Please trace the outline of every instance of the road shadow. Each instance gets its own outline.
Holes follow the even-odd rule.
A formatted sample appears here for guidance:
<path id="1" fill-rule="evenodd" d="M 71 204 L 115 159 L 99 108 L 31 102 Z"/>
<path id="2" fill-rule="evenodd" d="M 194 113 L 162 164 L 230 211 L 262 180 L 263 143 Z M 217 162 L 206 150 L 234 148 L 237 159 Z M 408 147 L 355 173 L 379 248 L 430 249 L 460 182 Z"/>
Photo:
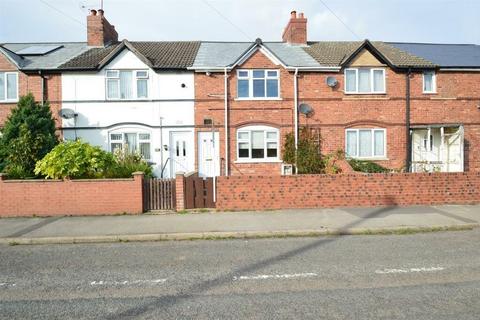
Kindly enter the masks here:
<path id="1" fill-rule="evenodd" d="M 106 319 L 118 319 L 142 316 L 155 309 L 160 308 L 165 309 L 174 306 L 203 292 L 223 285 L 232 281 L 235 276 L 245 274 L 250 274 L 258 270 L 295 257 L 309 251 L 330 244 L 346 234 L 347 230 L 360 224 L 362 220 L 377 217 L 383 215 L 389 211 L 393 210 L 397 206 L 389 206 L 375 209 L 372 212 L 353 222 L 345 225 L 340 229 L 337 235 L 321 238 L 311 243 L 272 257 L 260 261 L 252 264 L 235 269 L 228 273 L 211 280 L 204 281 L 181 290 L 178 294 L 162 296 L 150 302 L 106 317 Z M 394 199 L 390 198 L 388 203 L 392 203 Z"/>

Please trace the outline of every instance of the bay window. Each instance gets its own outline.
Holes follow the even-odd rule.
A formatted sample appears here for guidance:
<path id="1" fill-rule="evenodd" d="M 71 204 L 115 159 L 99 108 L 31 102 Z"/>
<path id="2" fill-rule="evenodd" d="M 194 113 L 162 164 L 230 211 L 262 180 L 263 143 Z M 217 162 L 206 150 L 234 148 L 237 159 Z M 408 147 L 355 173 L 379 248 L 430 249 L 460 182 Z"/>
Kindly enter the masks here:
<path id="1" fill-rule="evenodd" d="M 106 92 L 107 99 L 118 99 L 122 100 L 137 99 L 143 99 L 148 98 L 148 70 L 106 70 Z"/>
<path id="2" fill-rule="evenodd" d="M 133 153 L 137 152 L 140 153 L 145 160 L 149 160 L 151 157 L 151 152 L 150 133 L 123 132 L 121 133 L 110 133 L 110 151 L 113 152 L 118 149 L 127 148 L 129 152 Z"/>
<path id="3" fill-rule="evenodd" d="M 356 158 L 386 158 L 386 140 L 386 129 L 347 129 L 346 132 L 346 148 L 345 148 L 347 157 Z"/>
<path id="4" fill-rule="evenodd" d="M 8 102 L 10 101 L 14 102 L 18 100 L 18 72 L 0 72 L 0 101 Z"/>
<path id="5" fill-rule="evenodd" d="M 435 93 L 436 91 L 436 79 L 435 72 L 433 71 L 425 71 L 423 74 L 423 93 Z"/>
<path id="6" fill-rule="evenodd" d="M 237 97 L 241 99 L 258 99 L 279 98 L 279 70 L 237 70 Z"/>
<path id="7" fill-rule="evenodd" d="M 345 93 L 362 94 L 381 94 L 386 92 L 385 86 L 385 70 L 376 68 L 349 68 L 345 70 Z"/>
<path id="8" fill-rule="evenodd" d="M 246 160 L 278 160 L 279 152 L 278 153 L 279 139 L 279 134 L 278 129 L 262 126 L 251 126 L 242 128 L 237 131 L 237 155 L 239 161 Z"/>

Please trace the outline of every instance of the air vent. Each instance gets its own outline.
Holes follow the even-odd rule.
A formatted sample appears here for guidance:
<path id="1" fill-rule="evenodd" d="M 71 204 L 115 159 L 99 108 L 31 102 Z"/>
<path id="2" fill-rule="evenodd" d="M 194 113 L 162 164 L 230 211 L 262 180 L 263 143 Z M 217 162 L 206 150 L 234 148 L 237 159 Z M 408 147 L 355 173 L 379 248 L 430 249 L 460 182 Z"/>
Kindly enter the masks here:
<path id="1" fill-rule="evenodd" d="M 213 123 L 213 119 L 209 118 L 205 118 L 203 122 L 205 126 L 206 125 L 212 125 Z"/>

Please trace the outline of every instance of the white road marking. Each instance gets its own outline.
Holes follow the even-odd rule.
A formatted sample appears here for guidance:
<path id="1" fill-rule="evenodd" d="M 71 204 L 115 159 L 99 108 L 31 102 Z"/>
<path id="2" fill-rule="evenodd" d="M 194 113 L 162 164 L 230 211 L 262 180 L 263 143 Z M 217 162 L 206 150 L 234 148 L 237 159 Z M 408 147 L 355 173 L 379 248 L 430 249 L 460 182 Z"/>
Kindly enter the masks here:
<path id="1" fill-rule="evenodd" d="M 0 287 L 15 287 L 16 285 L 16 283 L 0 282 Z"/>
<path id="2" fill-rule="evenodd" d="M 376 270 L 375 273 L 380 274 L 388 274 L 405 273 L 424 272 L 430 272 L 441 271 L 445 269 L 444 267 L 421 267 L 417 268 L 410 268 L 394 269 L 390 269 Z"/>
<path id="3" fill-rule="evenodd" d="M 151 280 L 138 280 L 112 281 L 108 281 L 102 280 L 89 282 L 91 286 L 109 286 L 130 285 L 147 284 L 152 285 L 161 284 L 167 281 L 167 279 L 155 279 Z"/>
<path id="4" fill-rule="evenodd" d="M 315 277 L 319 275 L 315 273 L 298 273 L 296 274 L 283 274 L 265 275 L 245 276 L 234 277 L 233 279 L 234 281 L 241 280 L 256 280 L 277 279 L 285 279 L 300 278 Z"/>

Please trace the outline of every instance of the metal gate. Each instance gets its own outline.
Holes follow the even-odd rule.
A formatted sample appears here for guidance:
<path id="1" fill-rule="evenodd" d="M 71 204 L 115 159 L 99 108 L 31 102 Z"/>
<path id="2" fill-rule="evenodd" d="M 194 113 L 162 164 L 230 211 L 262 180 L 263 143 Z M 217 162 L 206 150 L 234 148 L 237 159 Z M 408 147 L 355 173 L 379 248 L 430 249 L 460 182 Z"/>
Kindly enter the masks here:
<path id="1" fill-rule="evenodd" d="M 214 193 L 213 186 L 213 178 L 203 178 L 194 176 L 190 176 L 185 178 L 185 209 L 202 208 L 215 208 L 213 193 Z"/>
<path id="2" fill-rule="evenodd" d="M 143 193 L 144 211 L 157 210 L 171 210 L 175 209 L 176 205 L 175 186 L 175 179 L 162 179 L 151 178 L 144 180 Z"/>

